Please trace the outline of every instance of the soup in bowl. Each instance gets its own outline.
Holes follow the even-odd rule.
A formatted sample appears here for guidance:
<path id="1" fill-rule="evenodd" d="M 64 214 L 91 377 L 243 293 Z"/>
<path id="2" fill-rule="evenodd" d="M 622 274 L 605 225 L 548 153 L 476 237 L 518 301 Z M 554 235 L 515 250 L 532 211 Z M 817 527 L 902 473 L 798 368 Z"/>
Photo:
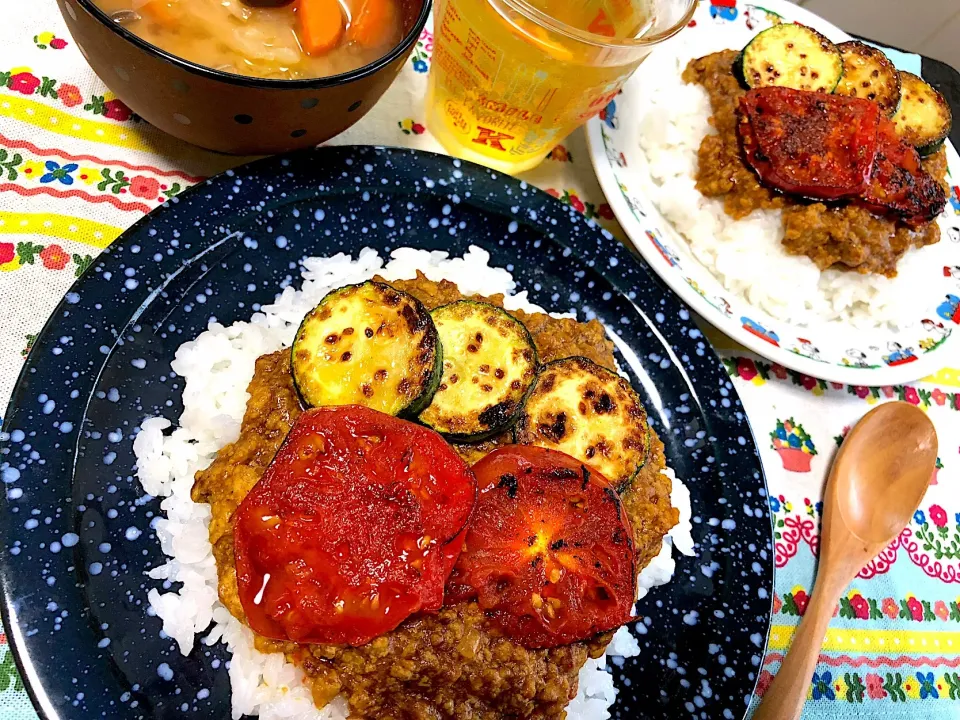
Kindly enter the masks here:
<path id="1" fill-rule="evenodd" d="M 429 16 L 430 0 L 57 0 L 72 36 L 92 67 L 116 95 L 141 117 L 169 134 L 208 149 L 237 154 L 268 154 L 314 145 L 333 137 L 357 122 L 381 97 L 404 65 Z"/>
<path id="2" fill-rule="evenodd" d="M 351 71 L 377 60 L 398 44 L 402 36 L 401 17 L 397 0 L 93 0 L 111 19 L 142 39 L 174 55 L 200 65 L 225 72 L 264 78 L 295 79 L 327 77 Z"/>

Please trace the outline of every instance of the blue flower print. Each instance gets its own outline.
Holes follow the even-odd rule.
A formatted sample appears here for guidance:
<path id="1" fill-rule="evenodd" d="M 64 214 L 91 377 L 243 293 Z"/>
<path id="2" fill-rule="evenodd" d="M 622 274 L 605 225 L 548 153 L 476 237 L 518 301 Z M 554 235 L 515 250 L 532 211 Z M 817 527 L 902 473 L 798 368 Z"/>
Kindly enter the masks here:
<path id="1" fill-rule="evenodd" d="M 922 525 L 926 523 L 925 515 L 923 511 L 918 509 L 913 516 L 914 522 L 919 525 Z"/>
<path id="2" fill-rule="evenodd" d="M 831 700 L 835 700 L 835 693 L 832 686 L 832 674 L 827 670 L 822 673 L 814 673 L 812 681 L 812 696 L 814 700 L 819 700 L 823 698 Z"/>
<path id="3" fill-rule="evenodd" d="M 428 70 L 428 66 L 425 60 L 418 58 L 412 62 L 414 71 L 418 73 L 426 73 Z"/>
<path id="4" fill-rule="evenodd" d="M 922 672 L 917 672 L 916 677 L 920 684 L 920 699 L 926 699 L 929 697 L 935 699 L 939 699 L 939 693 L 936 686 L 933 672 L 924 673 Z"/>
<path id="5" fill-rule="evenodd" d="M 777 512 L 781 509 L 781 504 L 778 498 L 774 497 L 769 497 L 769 501 L 772 512 Z"/>
<path id="6" fill-rule="evenodd" d="M 957 525 L 960 525 L 960 512 L 959 512 L 955 514 L 955 521 Z"/>
<path id="7" fill-rule="evenodd" d="M 78 169 L 78 165 L 73 163 L 68 164 L 61 166 L 57 163 L 53 161 L 47 161 L 45 165 L 47 172 L 40 178 L 40 182 L 46 184 L 52 183 L 58 181 L 62 184 L 69 186 L 74 183 L 74 178 L 70 175 Z"/>

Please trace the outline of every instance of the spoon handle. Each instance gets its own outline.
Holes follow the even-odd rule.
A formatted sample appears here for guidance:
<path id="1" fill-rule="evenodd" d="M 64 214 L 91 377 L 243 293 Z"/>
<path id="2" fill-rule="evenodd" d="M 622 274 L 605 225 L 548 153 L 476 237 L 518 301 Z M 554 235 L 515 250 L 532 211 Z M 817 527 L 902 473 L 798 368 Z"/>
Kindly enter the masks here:
<path id="1" fill-rule="evenodd" d="M 819 587 L 815 587 L 808 606 L 794 636 L 790 647 L 773 681 L 766 691 L 752 720 L 796 720 L 801 716 L 807 697 L 808 689 L 833 612 L 837 599 L 830 590 L 818 593 Z"/>

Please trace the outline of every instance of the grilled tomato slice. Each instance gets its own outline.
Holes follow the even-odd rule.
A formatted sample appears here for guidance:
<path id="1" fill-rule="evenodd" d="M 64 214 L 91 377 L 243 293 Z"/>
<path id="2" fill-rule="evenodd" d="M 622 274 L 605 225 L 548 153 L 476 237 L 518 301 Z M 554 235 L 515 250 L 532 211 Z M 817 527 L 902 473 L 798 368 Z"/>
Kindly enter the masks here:
<path id="1" fill-rule="evenodd" d="M 447 601 L 475 599 L 494 624 L 506 635 L 527 648 L 550 648 L 583 640 L 626 623 L 636 596 L 636 569 L 632 527 L 615 490 L 606 479 L 564 453 L 539 447 L 512 445 L 495 450 L 473 466 L 479 489 L 478 502 L 466 535 L 465 545 L 447 585 Z"/>
<path id="2" fill-rule="evenodd" d="M 877 135 L 880 111 L 876 103 L 863 99 L 808 92 L 782 87 L 766 87 L 749 91 L 740 101 L 740 122 L 738 127 L 746 160 L 764 183 L 784 192 L 820 199 L 830 200 L 859 195 L 867 189 L 877 150 Z"/>
<path id="3" fill-rule="evenodd" d="M 310 409 L 299 418 L 265 474 L 245 498 L 234 515 L 235 553 L 240 600 L 252 629 L 269 638 L 302 642 L 361 645 L 393 629 L 413 613 L 440 609 L 445 584 L 462 544 L 463 532 L 476 500 L 476 482 L 471 470 L 436 432 L 362 406 Z"/>

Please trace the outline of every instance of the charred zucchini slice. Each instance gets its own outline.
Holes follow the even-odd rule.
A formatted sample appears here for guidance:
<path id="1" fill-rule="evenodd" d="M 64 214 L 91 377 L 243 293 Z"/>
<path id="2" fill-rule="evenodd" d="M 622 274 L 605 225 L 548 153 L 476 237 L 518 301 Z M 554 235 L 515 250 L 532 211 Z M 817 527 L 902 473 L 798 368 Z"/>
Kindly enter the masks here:
<path id="1" fill-rule="evenodd" d="M 909 72 L 900 72 L 902 88 L 901 104 L 892 121 L 900 138 L 917 149 L 921 157 L 931 154 L 939 149 L 950 132 L 952 124 L 952 113 L 950 107 L 940 93 L 919 77 Z"/>
<path id="2" fill-rule="evenodd" d="M 624 378 L 584 357 L 571 357 L 554 361 L 543 366 L 514 429 L 515 442 L 559 450 L 578 459 L 607 478 L 619 490 L 624 489 L 646 462 L 649 444 L 649 428 L 645 411 L 635 391 Z"/>
<path id="3" fill-rule="evenodd" d="M 431 403 L 419 416 L 420 421 L 453 440 L 464 442 L 477 442 L 508 429 L 516 419 L 524 398 L 535 380 L 538 363 L 536 347 L 525 326 L 503 310 L 487 303 L 463 300 L 436 308 L 431 312 L 444 352 L 442 379 Z"/>
<path id="4" fill-rule="evenodd" d="M 882 51 L 859 41 L 848 41 L 837 45 L 843 61 L 843 75 L 835 90 L 835 94 L 866 99 L 876 102 L 885 116 L 892 117 L 900 104 L 901 90 L 901 80 L 898 72 L 893 64 Z"/>
<path id="5" fill-rule="evenodd" d="M 305 317 L 296 335 L 292 348 L 292 372 L 295 385 L 304 403 L 309 406 L 362 405 L 392 415 L 415 416 L 429 403 L 439 383 L 442 364 L 442 350 L 436 329 L 428 311 L 418 300 L 385 284 L 369 281 L 332 291 Z"/>
<path id="6" fill-rule="evenodd" d="M 777 86 L 810 91 L 833 92 L 843 75 L 843 63 L 840 52 L 831 41 L 811 28 L 802 25 L 783 23 L 758 33 L 744 48 L 738 61 L 743 80 L 749 88 Z"/>

